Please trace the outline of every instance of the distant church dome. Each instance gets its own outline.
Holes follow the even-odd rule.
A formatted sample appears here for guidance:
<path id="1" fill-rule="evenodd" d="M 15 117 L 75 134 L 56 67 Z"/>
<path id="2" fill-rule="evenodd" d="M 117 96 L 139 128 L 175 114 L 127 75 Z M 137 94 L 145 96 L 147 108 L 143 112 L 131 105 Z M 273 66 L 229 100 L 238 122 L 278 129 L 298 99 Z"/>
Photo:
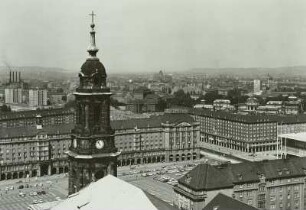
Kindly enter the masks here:
<path id="1" fill-rule="evenodd" d="M 254 97 L 249 97 L 251 98 L 248 98 L 246 103 L 249 104 L 258 104 L 258 99 Z"/>

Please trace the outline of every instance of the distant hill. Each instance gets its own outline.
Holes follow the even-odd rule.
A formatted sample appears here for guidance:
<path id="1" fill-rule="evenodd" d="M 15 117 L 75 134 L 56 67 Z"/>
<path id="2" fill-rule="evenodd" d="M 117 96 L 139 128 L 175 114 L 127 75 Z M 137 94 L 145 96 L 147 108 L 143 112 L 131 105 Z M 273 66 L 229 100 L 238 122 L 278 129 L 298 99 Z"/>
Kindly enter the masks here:
<path id="1" fill-rule="evenodd" d="M 179 73 L 216 75 L 225 74 L 229 75 L 238 76 L 254 77 L 259 76 L 265 76 L 268 74 L 275 76 L 291 76 L 299 76 L 303 77 L 306 76 L 306 66 L 292 66 L 290 67 L 262 68 L 217 68 L 193 68 L 188 70 L 172 72 L 167 71 L 173 73 Z M 76 78 L 79 70 L 69 70 L 61 68 L 54 67 L 50 67 L 28 66 L 15 67 L 0 66 L 0 81 L 5 82 L 9 80 L 9 73 L 10 69 L 13 71 L 20 71 L 22 79 L 27 80 L 35 79 L 40 80 L 47 80 L 52 81 L 56 80 L 58 81 Z M 125 72 L 116 74 L 133 74 L 138 72 L 131 72 L 129 73 Z M 146 74 L 149 72 L 141 72 Z"/>
<path id="2" fill-rule="evenodd" d="M 287 76 L 285 75 L 292 76 L 306 76 L 306 66 L 293 66 L 289 67 L 285 67 L 265 68 L 193 68 L 190 73 L 200 73 L 212 75 L 225 74 L 237 75 L 244 76 L 253 76 L 251 75 L 258 76 L 267 75 L 268 73 L 271 75 L 278 75 Z"/>
<path id="3" fill-rule="evenodd" d="M 31 66 L 13 67 L 0 66 L 0 76 L 2 81 L 8 81 L 9 77 L 9 73 L 11 69 L 11 71 L 16 71 L 21 72 L 21 78 L 27 80 L 31 79 L 48 80 L 66 80 L 70 78 L 71 78 L 77 74 L 77 71 L 75 72 L 60 68 Z"/>

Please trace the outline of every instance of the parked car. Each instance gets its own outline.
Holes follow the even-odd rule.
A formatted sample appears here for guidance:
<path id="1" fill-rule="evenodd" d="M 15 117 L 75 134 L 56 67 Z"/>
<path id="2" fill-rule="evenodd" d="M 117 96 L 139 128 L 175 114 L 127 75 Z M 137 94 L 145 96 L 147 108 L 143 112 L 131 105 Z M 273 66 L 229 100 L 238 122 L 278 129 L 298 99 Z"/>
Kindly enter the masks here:
<path id="1" fill-rule="evenodd" d="M 32 192 L 31 191 L 30 196 L 37 196 L 37 192 Z"/>
<path id="2" fill-rule="evenodd" d="M 21 197 L 25 197 L 26 194 L 22 192 L 20 192 L 19 195 Z"/>
<path id="3" fill-rule="evenodd" d="M 43 190 L 42 191 L 38 191 L 37 194 L 39 195 L 43 195 L 47 193 Z"/>

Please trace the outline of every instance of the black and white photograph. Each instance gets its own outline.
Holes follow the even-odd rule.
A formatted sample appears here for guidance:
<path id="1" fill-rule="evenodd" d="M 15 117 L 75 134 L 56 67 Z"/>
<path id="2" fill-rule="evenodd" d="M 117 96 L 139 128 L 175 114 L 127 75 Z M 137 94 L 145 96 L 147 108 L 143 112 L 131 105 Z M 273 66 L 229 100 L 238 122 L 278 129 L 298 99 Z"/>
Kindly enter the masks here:
<path id="1" fill-rule="evenodd" d="M 86 0 L 0 0 L 0 210 L 306 210 L 306 0 Z"/>

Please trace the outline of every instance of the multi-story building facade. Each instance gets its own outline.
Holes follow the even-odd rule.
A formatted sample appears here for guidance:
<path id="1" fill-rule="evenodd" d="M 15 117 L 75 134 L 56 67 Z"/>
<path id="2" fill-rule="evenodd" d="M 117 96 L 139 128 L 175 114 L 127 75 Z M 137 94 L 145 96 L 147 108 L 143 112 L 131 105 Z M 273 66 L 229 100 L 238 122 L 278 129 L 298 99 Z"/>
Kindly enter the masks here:
<path id="1" fill-rule="evenodd" d="M 20 104 L 24 102 L 23 97 L 23 89 L 21 88 L 5 88 L 5 103 L 8 104 Z"/>
<path id="2" fill-rule="evenodd" d="M 259 93 L 261 90 L 261 81 L 257 79 L 255 80 L 254 81 L 254 91 L 253 89 L 254 93 Z"/>
<path id="3" fill-rule="evenodd" d="M 32 126 L 15 128 L 0 128 L 0 180 L 40 176 L 66 172 L 68 171 L 68 164 L 65 152 L 68 150 L 70 142 L 70 131 L 72 128 L 72 124 L 66 124 L 42 126 L 40 118 L 37 119 L 37 124 Z"/>
<path id="4" fill-rule="evenodd" d="M 287 101 L 284 102 L 284 113 L 287 114 L 298 114 L 303 112 L 303 105 L 302 100 L 297 98 L 298 97 L 293 96 L 289 96 Z"/>
<path id="5" fill-rule="evenodd" d="M 305 181 L 306 177 L 306 158 L 293 158 L 291 159 L 282 159 L 248 163 L 230 164 L 215 166 L 204 164 L 199 165 L 187 174 L 178 180 L 178 184 L 174 189 L 176 196 L 174 204 L 181 209 L 188 210 L 201 210 L 220 192 L 228 196 L 230 196 L 251 206 L 261 209 L 293 209 L 302 210 L 306 209 L 306 185 Z"/>
<path id="6" fill-rule="evenodd" d="M 30 124 L 23 123 L 13 126 L 0 128 L 0 168 L 1 180 L 17 178 L 21 178 L 29 176 L 38 176 L 66 172 L 68 171 L 68 159 L 65 153 L 71 145 L 71 133 L 74 123 L 66 120 L 61 120 L 56 123 L 51 124 L 52 116 L 45 115 L 42 111 L 41 115 L 33 115 L 29 120 Z M 186 114 L 164 114 L 166 115 L 142 119 L 120 120 L 111 122 L 112 129 L 115 129 L 115 146 L 122 152 L 118 159 L 118 166 L 152 163 L 157 162 L 166 162 L 192 160 L 200 157 L 198 144 L 200 136 L 200 127 L 198 122 Z M 12 122 L 19 122 L 23 119 L 19 119 Z M 12 123 L 7 125 L 14 125 Z"/>
<path id="7" fill-rule="evenodd" d="M 40 107 L 47 106 L 47 90 L 45 89 L 30 89 L 29 92 L 29 106 L 32 107 Z"/>
<path id="8" fill-rule="evenodd" d="M 235 110 L 235 108 L 232 104 L 231 106 L 231 101 L 226 99 L 217 99 L 213 101 L 213 109 L 216 111 L 221 110 L 225 110 L 230 111 L 231 109 L 231 111 Z"/>
<path id="9" fill-rule="evenodd" d="M 113 121 L 112 126 L 115 130 L 115 142 L 116 146 L 121 152 L 121 154 L 118 158 L 118 165 L 120 166 L 138 164 L 160 162 L 164 162 L 181 161 L 197 159 L 199 158 L 199 148 L 198 144 L 200 135 L 200 130 L 199 123 L 187 114 L 166 114 L 164 115 L 143 119 L 123 120 Z"/>
<path id="10" fill-rule="evenodd" d="M 6 113 L 2 113 L 0 116 L 0 128 L 16 128 L 34 126 L 36 125 L 37 117 L 41 117 L 40 118 L 42 126 L 56 125 L 63 124 L 74 124 L 75 122 L 75 114 L 74 109 L 69 108 L 69 109 L 64 108 L 62 109 L 48 109 L 32 111 L 10 112 Z"/>
<path id="11" fill-rule="evenodd" d="M 194 109 L 189 111 L 195 120 L 200 122 L 200 130 L 201 134 L 200 145 L 205 147 L 205 144 L 212 145 L 217 145 L 234 151 L 238 151 L 247 153 L 262 152 L 270 152 L 276 150 L 277 140 L 277 121 L 266 116 L 252 115 L 242 115 L 225 112 L 217 112 L 206 110 L 198 110 Z"/>
<path id="12" fill-rule="evenodd" d="M 8 104 L 20 104 L 25 103 L 25 97 L 23 83 L 21 80 L 21 73 L 18 74 L 18 72 L 10 72 L 10 76 L 9 81 L 6 87 L 5 86 L 4 95 L 5 103 Z"/>

